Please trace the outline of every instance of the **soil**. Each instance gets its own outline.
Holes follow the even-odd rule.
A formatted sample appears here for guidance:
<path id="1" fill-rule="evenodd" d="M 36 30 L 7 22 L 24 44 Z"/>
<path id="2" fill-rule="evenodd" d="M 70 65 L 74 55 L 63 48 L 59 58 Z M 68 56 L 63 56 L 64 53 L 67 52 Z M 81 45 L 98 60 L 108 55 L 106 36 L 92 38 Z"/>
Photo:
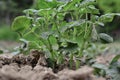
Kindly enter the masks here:
<path id="1" fill-rule="evenodd" d="M 0 50 L 1 50 L 5 53 L 10 53 L 14 51 L 12 50 L 16 47 L 22 45 L 20 43 L 12 41 L 1 41 L 0 39 Z"/>
<path id="2" fill-rule="evenodd" d="M 96 78 L 93 74 L 93 68 L 87 66 L 83 66 L 80 68 L 76 70 L 72 70 L 65 68 L 59 71 L 58 70 L 55 74 L 54 70 L 46 66 L 47 65 L 44 55 L 43 56 L 42 52 L 37 51 L 32 51 L 29 55 L 25 55 L 19 54 L 20 55 L 5 54 L 1 54 L 0 57 L 0 80 L 105 80 L 105 79 L 101 77 L 99 79 L 98 77 Z"/>

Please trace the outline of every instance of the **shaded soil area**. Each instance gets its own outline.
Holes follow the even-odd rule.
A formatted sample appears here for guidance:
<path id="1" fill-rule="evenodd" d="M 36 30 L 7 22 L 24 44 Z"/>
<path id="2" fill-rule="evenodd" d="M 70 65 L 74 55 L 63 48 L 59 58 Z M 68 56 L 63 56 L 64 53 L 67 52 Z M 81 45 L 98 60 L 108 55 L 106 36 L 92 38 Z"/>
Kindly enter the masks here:
<path id="1" fill-rule="evenodd" d="M 26 56 L 21 54 L 17 55 L 8 54 L 4 54 L 0 55 L 0 80 L 105 80 L 105 79 L 100 77 L 100 78 L 97 77 L 93 75 L 93 68 L 87 66 L 83 66 L 79 69 L 75 70 L 71 70 L 66 68 L 62 70 L 55 73 L 51 68 L 45 66 L 47 65 L 46 62 L 44 55 L 40 52 L 36 51 L 32 51 L 29 55 Z"/>

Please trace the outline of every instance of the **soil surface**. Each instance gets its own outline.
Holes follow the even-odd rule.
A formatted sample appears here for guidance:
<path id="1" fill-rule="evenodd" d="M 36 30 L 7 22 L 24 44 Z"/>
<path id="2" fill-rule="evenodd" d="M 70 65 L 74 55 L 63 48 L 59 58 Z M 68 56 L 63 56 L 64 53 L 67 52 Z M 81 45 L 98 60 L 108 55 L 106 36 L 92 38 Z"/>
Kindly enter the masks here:
<path id="1" fill-rule="evenodd" d="M 17 55 L 7 54 L 1 54 L 0 57 L 0 80 L 106 80 L 103 78 L 96 78 L 93 74 L 93 68 L 87 66 L 83 66 L 79 69 L 75 70 L 71 70 L 66 68 L 62 70 L 57 72 L 58 73 L 53 72 L 52 68 L 46 67 L 46 62 L 44 56 L 41 52 L 36 51 L 32 51 L 29 55 L 26 56 L 21 54 Z"/>
<path id="2" fill-rule="evenodd" d="M 47 66 L 46 60 L 42 52 L 36 51 L 32 51 L 29 55 L 25 55 L 21 54 L 17 55 L 10 54 L 10 48 L 12 49 L 20 44 L 12 42 L 6 42 L 2 41 L 1 43 L 0 41 L 0 49 L 4 50 L 4 53 L 8 53 L 6 54 L 0 54 L 0 80 L 107 80 L 101 77 L 97 77 L 93 75 L 93 73 L 94 69 L 88 66 L 83 66 L 80 68 L 76 70 L 71 70 L 67 68 L 64 68 L 60 70 L 59 71 L 59 68 L 57 72 L 54 72 L 54 70 Z M 116 55 L 114 54 L 119 54 L 120 52 L 119 47 L 120 47 L 119 43 L 113 43 L 115 44 L 111 44 L 107 46 L 111 48 L 107 51 L 106 51 L 104 55 L 100 55 L 96 57 L 96 61 L 99 63 L 105 64 L 107 65 L 111 59 Z"/>
<path id="3" fill-rule="evenodd" d="M 11 53 L 15 47 L 20 46 L 20 43 L 11 41 L 1 41 L 0 39 L 0 50 L 3 50 L 5 54 L 6 53 Z"/>

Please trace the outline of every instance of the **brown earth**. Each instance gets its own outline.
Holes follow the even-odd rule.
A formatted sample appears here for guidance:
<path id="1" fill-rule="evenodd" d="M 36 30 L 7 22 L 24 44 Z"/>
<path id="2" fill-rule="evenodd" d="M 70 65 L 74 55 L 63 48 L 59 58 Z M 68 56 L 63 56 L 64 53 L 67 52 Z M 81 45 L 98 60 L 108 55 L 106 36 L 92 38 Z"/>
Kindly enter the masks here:
<path id="1" fill-rule="evenodd" d="M 103 78 L 96 78 L 93 74 L 93 68 L 86 66 L 84 66 L 79 69 L 75 70 L 71 70 L 66 68 L 62 70 L 57 72 L 58 73 L 53 72 L 54 70 L 50 69 L 52 68 L 46 67 L 46 61 L 44 56 L 41 52 L 35 51 L 33 51 L 30 53 L 31 54 L 26 56 L 21 54 L 20 55 L 4 54 L 0 55 L 0 80 L 106 80 Z"/>

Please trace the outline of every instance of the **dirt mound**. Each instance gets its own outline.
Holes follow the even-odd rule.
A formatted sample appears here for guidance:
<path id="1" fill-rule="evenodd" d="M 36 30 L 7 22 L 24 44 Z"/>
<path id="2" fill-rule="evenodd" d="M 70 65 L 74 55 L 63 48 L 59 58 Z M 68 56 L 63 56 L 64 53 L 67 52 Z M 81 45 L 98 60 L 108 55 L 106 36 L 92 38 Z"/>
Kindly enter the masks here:
<path id="1" fill-rule="evenodd" d="M 0 80 L 106 80 L 102 78 L 99 78 L 99 79 L 94 76 L 93 77 L 92 71 L 93 73 L 93 69 L 89 67 L 85 66 L 84 66 L 77 70 L 74 70 L 64 69 L 56 73 L 55 74 L 51 68 L 46 67 L 47 64 L 44 56 L 41 52 L 35 51 L 33 51 L 30 53 L 31 54 L 26 56 L 21 54 L 20 55 L 16 55 L 6 54 L 0 55 Z"/>

